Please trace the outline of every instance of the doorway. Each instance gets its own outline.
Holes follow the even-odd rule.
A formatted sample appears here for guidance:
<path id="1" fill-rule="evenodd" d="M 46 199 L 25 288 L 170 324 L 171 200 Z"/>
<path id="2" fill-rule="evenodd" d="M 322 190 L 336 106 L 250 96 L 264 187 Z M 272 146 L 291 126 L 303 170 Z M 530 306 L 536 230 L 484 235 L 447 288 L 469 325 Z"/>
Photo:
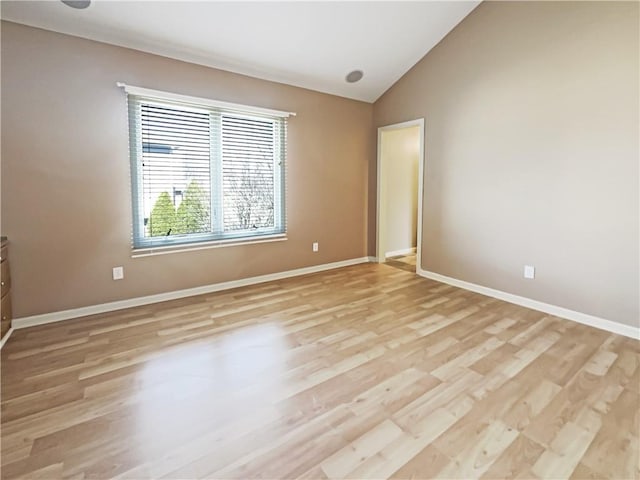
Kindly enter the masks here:
<path id="1" fill-rule="evenodd" d="M 424 140 L 424 118 L 378 128 L 377 197 L 377 251 L 377 262 L 414 272 L 420 271 L 421 252 Z"/>

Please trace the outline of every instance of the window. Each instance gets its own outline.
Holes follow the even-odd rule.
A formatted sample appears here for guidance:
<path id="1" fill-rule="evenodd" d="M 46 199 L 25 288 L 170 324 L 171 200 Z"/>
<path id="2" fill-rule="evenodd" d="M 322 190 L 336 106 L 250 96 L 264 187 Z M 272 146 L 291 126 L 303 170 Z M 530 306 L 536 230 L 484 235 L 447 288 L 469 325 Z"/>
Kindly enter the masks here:
<path id="1" fill-rule="evenodd" d="M 286 149 L 286 117 L 283 113 L 248 107 L 240 108 L 219 102 L 167 94 L 165 98 L 157 92 L 125 86 L 128 95 L 133 204 L 133 249 L 203 242 L 255 240 L 285 233 L 284 179 Z"/>

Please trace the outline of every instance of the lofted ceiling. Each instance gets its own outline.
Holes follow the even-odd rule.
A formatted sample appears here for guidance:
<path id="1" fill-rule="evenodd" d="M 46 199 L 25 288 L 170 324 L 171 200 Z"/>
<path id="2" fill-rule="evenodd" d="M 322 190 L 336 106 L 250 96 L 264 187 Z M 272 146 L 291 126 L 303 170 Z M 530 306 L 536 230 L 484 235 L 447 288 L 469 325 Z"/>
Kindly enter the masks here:
<path id="1" fill-rule="evenodd" d="M 81 10 L 73 9 L 56 0 L 51 1 L 1 1 L 1 19 L 139 50 L 256 77 L 369 102 L 373 102 L 404 74 L 481 2 L 477 1 L 387 1 L 280 2 L 150 1 L 118 1 L 94 0 L 88 8 Z M 355 69 L 364 71 L 364 79 L 352 84 L 345 82 L 345 76 Z"/>

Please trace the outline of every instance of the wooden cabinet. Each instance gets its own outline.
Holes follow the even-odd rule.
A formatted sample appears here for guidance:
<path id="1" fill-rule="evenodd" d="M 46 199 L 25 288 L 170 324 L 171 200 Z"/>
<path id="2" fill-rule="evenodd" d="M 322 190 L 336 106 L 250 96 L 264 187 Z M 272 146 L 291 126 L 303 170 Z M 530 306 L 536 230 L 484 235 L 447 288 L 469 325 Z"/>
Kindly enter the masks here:
<path id="1" fill-rule="evenodd" d="M 8 256 L 8 244 L 6 236 L 1 238 L 0 257 L 0 289 L 1 293 L 0 314 L 1 318 L 0 325 L 0 337 L 4 337 L 10 328 L 11 326 L 12 313 L 11 306 L 11 281 Z"/>

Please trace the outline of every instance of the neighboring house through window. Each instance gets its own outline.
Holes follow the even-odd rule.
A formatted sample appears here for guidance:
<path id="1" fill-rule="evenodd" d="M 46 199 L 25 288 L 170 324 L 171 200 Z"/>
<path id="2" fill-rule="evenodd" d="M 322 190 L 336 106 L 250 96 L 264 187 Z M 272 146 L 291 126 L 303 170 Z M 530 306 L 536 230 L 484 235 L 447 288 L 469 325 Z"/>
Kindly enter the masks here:
<path id="1" fill-rule="evenodd" d="M 251 240 L 285 235 L 285 197 L 286 125 L 288 113 L 242 106 L 125 86 L 128 95 L 133 204 L 133 249 L 206 242 Z"/>

